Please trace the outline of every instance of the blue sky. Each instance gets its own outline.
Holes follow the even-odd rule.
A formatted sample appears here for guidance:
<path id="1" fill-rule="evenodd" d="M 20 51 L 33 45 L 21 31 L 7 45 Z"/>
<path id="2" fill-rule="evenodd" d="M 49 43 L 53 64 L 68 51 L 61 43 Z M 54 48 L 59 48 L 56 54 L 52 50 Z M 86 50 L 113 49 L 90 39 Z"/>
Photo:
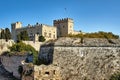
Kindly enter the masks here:
<path id="1" fill-rule="evenodd" d="M 74 19 L 74 29 L 80 31 L 78 30 L 82 30 L 84 32 L 92 32 L 103 31 L 112 32 L 116 34 L 120 35 L 120 0 L 0 0 L 0 28 L 2 28 L 11 27 L 11 23 L 19 21 L 23 23 L 23 26 L 25 26 L 28 24 L 34 24 L 37 22 L 46 24 L 51 25 L 53 25 L 53 20 L 58 19 L 64 18 L 68 17 Z"/>

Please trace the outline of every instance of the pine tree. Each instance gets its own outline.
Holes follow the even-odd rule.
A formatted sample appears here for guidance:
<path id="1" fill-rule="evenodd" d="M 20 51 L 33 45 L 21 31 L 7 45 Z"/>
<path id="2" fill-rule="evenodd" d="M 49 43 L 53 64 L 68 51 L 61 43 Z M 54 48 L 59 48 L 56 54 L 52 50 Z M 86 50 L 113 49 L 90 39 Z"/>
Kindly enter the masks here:
<path id="1" fill-rule="evenodd" d="M 9 39 L 11 39 L 11 34 L 9 28 L 5 28 L 5 38 L 7 42 Z"/>
<path id="2" fill-rule="evenodd" d="M 5 39 L 5 31 L 3 29 L 1 32 L 1 39 Z"/>

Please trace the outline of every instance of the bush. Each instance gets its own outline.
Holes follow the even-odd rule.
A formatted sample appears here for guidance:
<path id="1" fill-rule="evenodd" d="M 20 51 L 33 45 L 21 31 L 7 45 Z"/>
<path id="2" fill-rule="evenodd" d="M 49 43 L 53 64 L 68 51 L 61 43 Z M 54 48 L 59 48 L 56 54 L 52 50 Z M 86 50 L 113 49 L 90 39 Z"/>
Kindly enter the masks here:
<path id="1" fill-rule="evenodd" d="M 39 42 L 44 42 L 46 40 L 44 36 L 39 36 Z"/>
<path id="2" fill-rule="evenodd" d="M 70 33 L 69 37 L 72 37 L 83 38 L 81 37 L 86 38 L 100 38 L 113 39 L 118 39 L 119 37 L 119 36 L 112 33 L 113 32 L 108 32 L 98 31 L 100 32 L 90 33 L 82 34 L 82 33 L 75 35 L 71 35 Z"/>
<path id="3" fill-rule="evenodd" d="M 37 60 L 38 58 L 38 52 L 30 45 L 26 45 L 25 43 L 21 42 L 14 44 L 13 46 L 9 47 L 10 51 L 14 52 L 15 55 L 17 51 L 18 52 L 31 52 L 34 58 L 33 61 L 34 64 Z"/>
<path id="4" fill-rule="evenodd" d="M 120 80 L 120 72 L 118 73 L 113 74 L 110 78 L 110 80 Z"/>

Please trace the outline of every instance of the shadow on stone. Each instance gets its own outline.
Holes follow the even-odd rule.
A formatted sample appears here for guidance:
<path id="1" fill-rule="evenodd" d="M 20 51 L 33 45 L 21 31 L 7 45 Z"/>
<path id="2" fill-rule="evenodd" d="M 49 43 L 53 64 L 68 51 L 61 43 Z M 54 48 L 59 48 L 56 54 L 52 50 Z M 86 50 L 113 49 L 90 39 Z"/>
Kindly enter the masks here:
<path id="1" fill-rule="evenodd" d="M 43 45 L 41 46 L 40 51 L 38 58 L 38 59 L 40 63 L 41 66 L 41 64 L 48 65 L 53 63 L 53 59 L 54 47 L 54 43 L 49 43 L 51 44 Z"/>

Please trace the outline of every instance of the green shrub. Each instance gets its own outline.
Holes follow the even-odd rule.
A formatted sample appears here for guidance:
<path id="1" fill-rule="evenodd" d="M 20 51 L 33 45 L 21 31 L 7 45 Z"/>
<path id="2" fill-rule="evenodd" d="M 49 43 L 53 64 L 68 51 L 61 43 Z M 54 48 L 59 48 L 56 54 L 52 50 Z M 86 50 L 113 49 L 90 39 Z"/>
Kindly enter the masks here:
<path id="1" fill-rule="evenodd" d="M 33 63 L 35 63 L 37 61 L 38 57 L 38 52 L 30 45 L 26 45 L 25 43 L 21 42 L 14 44 L 13 46 L 9 47 L 10 51 L 14 52 L 13 56 L 15 54 L 17 53 L 15 52 L 31 52 L 33 54 L 34 60 L 33 58 Z"/>
<path id="2" fill-rule="evenodd" d="M 39 42 L 44 42 L 46 40 L 44 36 L 39 36 Z"/>
<path id="3" fill-rule="evenodd" d="M 113 74 L 110 78 L 110 80 L 120 80 L 120 72 L 118 73 Z"/>
<path id="4" fill-rule="evenodd" d="M 90 33 L 82 34 L 82 33 L 75 35 L 70 34 L 67 36 L 72 37 L 83 38 L 81 37 L 86 38 L 100 38 L 113 39 L 118 39 L 119 37 L 119 36 L 112 33 L 113 32 L 108 32 L 98 31 L 100 32 Z"/>

